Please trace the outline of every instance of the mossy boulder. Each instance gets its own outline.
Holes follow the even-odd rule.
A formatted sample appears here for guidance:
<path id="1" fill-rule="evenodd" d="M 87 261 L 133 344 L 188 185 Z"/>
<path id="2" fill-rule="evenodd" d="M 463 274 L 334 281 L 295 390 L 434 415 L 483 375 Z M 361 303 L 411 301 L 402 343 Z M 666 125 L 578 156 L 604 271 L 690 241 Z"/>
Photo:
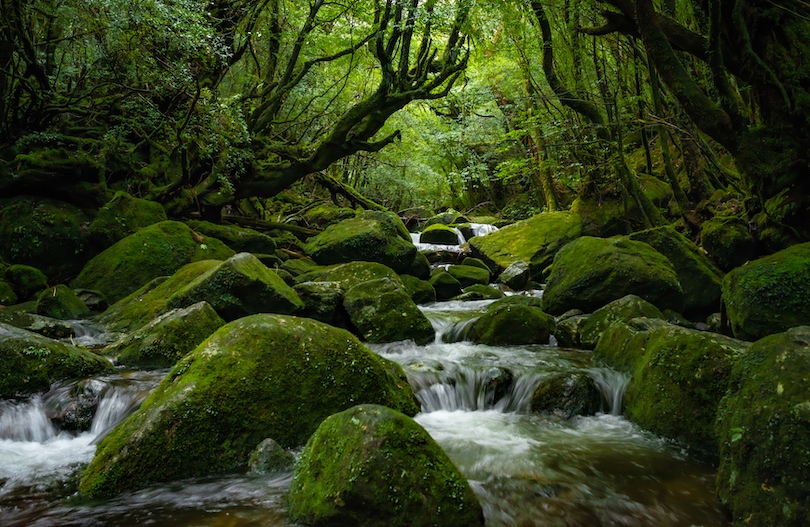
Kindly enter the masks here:
<path id="1" fill-rule="evenodd" d="M 63 380 L 105 373 L 113 370 L 112 364 L 106 359 L 83 349 L 5 324 L 0 323 L 0 397 L 11 397 L 47 391 L 52 383 Z"/>
<path id="2" fill-rule="evenodd" d="M 293 314 L 303 309 L 304 305 L 294 290 L 285 283 L 282 278 L 261 263 L 256 257 L 249 253 L 239 253 L 197 277 L 173 295 L 166 305 L 171 308 L 183 308 L 202 301 L 207 301 L 222 318 L 229 321 L 248 315 L 262 312 L 271 313 Z"/>
<path id="3" fill-rule="evenodd" d="M 515 291 L 525 290 L 531 278 L 531 274 L 529 264 L 523 261 L 516 261 L 509 265 L 497 278 L 497 282 L 505 285 Z"/>
<path id="4" fill-rule="evenodd" d="M 106 356 L 117 357 L 117 364 L 144 369 L 171 367 L 181 358 L 198 346 L 201 342 L 226 323 L 207 302 L 200 302 L 185 308 L 172 310 L 158 317 L 140 329 L 128 335 L 121 340 L 106 347 L 103 352 Z"/>
<path id="5" fill-rule="evenodd" d="M 303 274 L 309 273 L 318 270 L 323 269 L 323 267 L 314 262 L 311 258 L 305 257 L 303 258 L 290 258 L 281 264 L 280 269 L 284 270 L 290 273 L 293 277 L 297 277 Z"/>
<path id="6" fill-rule="evenodd" d="M 201 236 L 184 224 L 176 221 L 164 221 L 145 228 L 122 239 L 89 261 L 78 276 L 70 285 L 75 288 L 94 289 L 100 291 L 113 303 L 127 296 L 156 277 L 171 275 L 187 263 L 207 259 L 217 259 L 224 260 L 233 256 L 234 252 L 220 241 L 213 238 Z"/>
<path id="7" fill-rule="evenodd" d="M 9 266 L 5 269 L 5 281 L 11 285 L 19 300 L 25 301 L 30 299 L 49 286 L 47 278 L 43 272 L 37 268 L 26 265 L 18 264 Z"/>
<path id="8" fill-rule="evenodd" d="M 343 303 L 352 323 L 366 341 L 374 343 L 383 343 L 411 339 L 418 344 L 427 344 L 434 340 L 435 332 L 430 322 L 411 299 L 400 281 L 393 281 L 386 278 L 362 282 L 347 290 Z"/>
<path id="9" fill-rule="evenodd" d="M 548 344 L 550 336 L 554 328 L 554 318 L 536 307 L 514 303 L 506 303 L 496 300 L 470 327 L 467 334 L 467 338 L 476 343 L 498 346 L 513 345 Z"/>
<path id="10" fill-rule="evenodd" d="M 462 287 L 460 282 L 446 271 L 442 269 L 440 269 L 433 272 L 428 282 L 435 289 L 437 300 L 447 300 L 462 294 Z"/>
<path id="11" fill-rule="evenodd" d="M 664 319 L 662 312 L 652 304 L 635 295 L 628 295 L 611 302 L 595 311 L 582 325 L 576 340 L 580 346 L 586 349 L 593 349 L 604 331 L 611 325 L 617 322 L 628 322 L 635 318 L 645 318 Z"/>
<path id="12" fill-rule="evenodd" d="M 313 228 L 322 229 L 330 225 L 346 219 L 354 218 L 357 215 L 354 209 L 343 207 L 339 207 L 332 203 L 322 203 L 310 209 L 303 213 L 303 219 L 307 225 Z"/>
<path id="13" fill-rule="evenodd" d="M 406 291 L 414 302 L 417 304 L 426 304 L 436 302 L 436 292 L 432 285 L 428 281 L 420 279 L 410 275 L 401 275 L 400 278 L 404 285 Z"/>
<path id="14" fill-rule="evenodd" d="M 71 205 L 58 201 L 24 197 L 19 197 L 0 206 L 0 257 L 9 263 L 23 264 L 37 267 L 46 275 L 55 280 L 64 280 L 77 274 L 90 256 L 92 251 L 87 234 L 87 228 L 90 218 L 81 210 Z"/>
<path id="15" fill-rule="evenodd" d="M 808 380 L 810 376 L 810 326 L 801 326 L 756 341 L 735 365 L 731 377 L 731 388 L 720 404 L 717 423 L 720 451 L 720 463 L 717 476 L 717 488 L 720 499 L 730 509 L 736 525 L 804 527 L 810 517 L 810 403 L 808 399 Z"/>
<path id="16" fill-rule="evenodd" d="M 664 226 L 637 232 L 629 235 L 629 239 L 647 243 L 660 253 L 667 257 L 672 264 L 679 282 L 683 290 L 683 313 L 688 316 L 693 315 L 704 317 L 710 313 L 717 311 L 720 304 L 722 273 L 698 247 L 685 237 L 670 226 Z"/>
<path id="17" fill-rule="evenodd" d="M 377 405 L 361 405 L 329 417 L 319 427 L 308 442 L 297 463 L 289 495 L 290 518 L 297 523 L 314 526 L 348 525 L 367 527 L 471 527 L 484 525 L 482 508 L 468 483 L 442 449 L 419 424 L 400 412 Z"/>
<path id="18" fill-rule="evenodd" d="M 427 219 L 424 223 L 423 230 L 430 226 L 438 224 L 443 225 L 459 224 L 464 223 L 469 223 L 470 220 L 459 212 L 452 209 L 446 211 L 435 215 Z"/>
<path id="19" fill-rule="evenodd" d="M 455 245 L 459 245 L 459 240 L 458 233 L 453 229 L 443 224 L 437 223 L 425 228 L 420 235 L 419 242 L 425 244 Z"/>
<path id="20" fill-rule="evenodd" d="M 598 342 L 594 352 L 594 357 L 617 369 L 629 372 L 632 376 L 625 395 L 625 415 L 641 426 L 658 434 L 678 441 L 693 451 L 714 459 L 718 452 L 718 438 L 714 426 L 719 401 L 728 391 L 733 364 L 744 354 L 748 344 L 725 336 L 676 326 L 661 320 L 636 318 L 626 324 L 616 323 L 607 328 Z"/>
<path id="21" fill-rule="evenodd" d="M 21 310 L 8 310 L 0 311 L 0 322 L 53 339 L 67 339 L 76 334 L 74 326 L 68 321 L 56 319 Z"/>
<path id="22" fill-rule="evenodd" d="M 753 261 L 728 273 L 723 282 L 723 297 L 732 331 L 735 337 L 746 340 L 755 340 L 768 335 L 781 332 L 795 326 L 810 324 L 810 243 L 803 243 Z"/>
<path id="23" fill-rule="evenodd" d="M 305 305 L 300 315 L 339 327 L 348 326 L 348 316 L 343 305 L 345 290 L 341 283 L 325 281 L 323 282 L 312 281 L 300 283 L 294 286 L 294 290 Z"/>
<path id="24" fill-rule="evenodd" d="M 309 239 L 304 248 L 306 253 L 319 264 L 328 265 L 358 261 L 365 261 L 381 263 L 399 272 L 405 272 L 413 261 L 416 254 L 416 248 L 411 241 L 407 230 L 397 216 L 390 217 L 382 213 L 373 214 L 368 210 L 354 218 L 345 220 L 330 226 L 320 234 Z M 403 237 L 403 230 L 407 238 Z"/>
<path id="25" fill-rule="evenodd" d="M 607 237 L 626 234 L 644 229 L 646 225 L 644 215 L 637 202 L 630 196 L 607 195 L 603 196 L 579 197 L 571 205 L 571 213 L 577 213 L 581 219 L 582 234 L 588 236 Z"/>
<path id="26" fill-rule="evenodd" d="M 491 273 L 491 270 L 487 264 L 481 259 L 469 256 L 467 256 L 461 261 L 461 265 L 477 267 L 485 270 Z"/>
<path id="27" fill-rule="evenodd" d="M 7 306 L 16 304 L 18 301 L 18 297 L 15 292 L 11 284 L 10 284 L 4 280 L 0 280 L 0 306 Z"/>
<path id="28" fill-rule="evenodd" d="M 447 268 L 447 272 L 457 280 L 461 285 L 462 289 L 476 284 L 485 285 L 489 284 L 491 276 L 490 270 L 475 266 L 465 265 L 452 265 Z"/>
<path id="29" fill-rule="evenodd" d="M 426 255 L 422 252 L 417 252 L 409 267 L 401 274 L 405 274 L 417 277 L 417 278 L 425 280 L 429 279 L 431 271 L 431 265 Z"/>
<path id="30" fill-rule="evenodd" d="M 543 297 L 544 311 L 558 316 L 570 309 L 580 309 L 586 312 L 592 312 L 610 302 L 629 294 L 634 294 L 648 301 L 660 309 L 671 308 L 679 311 L 683 304 L 683 291 L 671 262 L 648 244 L 621 237 L 606 239 L 586 236 L 573 241 L 560 250 L 555 258 Z"/>
<path id="31" fill-rule="evenodd" d="M 82 475 L 80 492 L 91 497 L 109 496 L 164 481 L 245 470 L 250 452 L 264 439 L 271 438 L 287 449 L 303 445 L 324 418 L 361 403 L 383 404 L 413 416 L 418 410 L 417 402 L 401 367 L 370 352 L 349 332 L 313 320 L 282 315 L 259 314 L 242 318 L 225 325 L 176 364 L 157 388 L 133 415 L 115 428 L 100 442 L 94 458 Z"/>
<path id="32" fill-rule="evenodd" d="M 535 413 L 550 413 L 565 419 L 569 419 L 577 415 L 588 416 L 600 411 L 602 402 L 601 394 L 594 381 L 586 372 L 557 372 L 543 378 L 531 395 L 530 410 Z"/>
<path id="33" fill-rule="evenodd" d="M 60 284 L 55 287 L 43 290 L 37 298 L 35 312 L 40 315 L 61 320 L 72 320 L 77 319 L 89 314 L 90 310 L 72 289 L 65 285 Z"/>
<path id="34" fill-rule="evenodd" d="M 90 224 L 88 230 L 92 242 L 101 249 L 106 248 L 127 236 L 136 232 L 141 229 L 168 219 L 163 206 L 159 203 L 134 197 L 124 192 L 117 192 L 111 200 L 99 209 L 97 215 Z"/>
<path id="35" fill-rule="evenodd" d="M 343 288 L 347 290 L 354 286 L 371 280 L 386 279 L 398 284 L 402 284 L 400 277 L 390 268 L 384 265 L 373 262 L 351 262 L 346 264 L 335 266 L 327 270 L 318 277 L 317 281 L 330 282 L 338 282 Z"/>
<path id="36" fill-rule="evenodd" d="M 222 262 L 218 260 L 201 260 L 184 266 L 170 277 L 159 277 L 149 282 L 133 293 L 109 307 L 100 317 L 99 321 L 113 331 L 130 331 L 138 329 L 160 315 L 172 309 L 167 302 L 177 293 L 198 277 L 219 266 Z"/>
<path id="37" fill-rule="evenodd" d="M 754 257 L 756 248 L 755 242 L 749 230 L 747 223 L 736 217 L 717 217 L 704 222 L 701 228 L 701 244 L 721 269 L 728 271 L 743 264 L 750 259 Z"/>
<path id="38" fill-rule="evenodd" d="M 541 213 L 530 218 L 508 226 L 486 236 L 473 237 L 469 242 L 472 255 L 486 262 L 491 269 L 504 269 L 518 261 L 528 262 L 532 276 L 540 277 L 545 269 L 552 261 L 557 251 L 569 242 L 579 237 L 582 233 L 582 218 L 577 214 L 566 212 Z"/>
<path id="39" fill-rule="evenodd" d="M 187 221 L 187 225 L 192 228 L 195 232 L 218 239 L 237 252 L 247 252 L 256 254 L 269 255 L 273 254 L 276 250 L 277 246 L 273 238 L 256 230 L 228 224 L 216 224 L 205 221 L 196 221 Z"/>
<path id="40" fill-rule="evenodd" d="M 501 290 L 487 285 L 478 284 L 474 284 L 463 289 L 462 294 L 452 299 L 455 300 L 463 300 L 467 301 L 474 300 L 495 300 L 503 298 L 505 295 Z"/>
<path id="41" fill-rule="evenodd" d="M 250 455 L 248 461 L 249 472 L 256 474 L 263 474 L 287 472 L 292 471 L 294 465 L 295 457 L 270 437 L 261 442 Z"/>
<path id="42" fill-rule="evenodd" d="M 589 314 L 583 314 L 580 310 L 571 310 L 557 317 L 554 334 L 559 347 L 580 348 L 584 348 L 580 342 L 580 337 L 582 329 L 587 322 L 591 315 Z"/>

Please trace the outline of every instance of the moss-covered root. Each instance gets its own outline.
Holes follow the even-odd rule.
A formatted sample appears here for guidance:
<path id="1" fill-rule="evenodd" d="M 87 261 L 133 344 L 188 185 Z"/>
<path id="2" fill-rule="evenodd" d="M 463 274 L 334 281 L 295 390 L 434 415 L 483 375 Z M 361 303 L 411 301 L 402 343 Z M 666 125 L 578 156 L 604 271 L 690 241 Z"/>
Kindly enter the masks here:
<path id="1" fill-rule="evenodd" d="M 379 405 L 361 405 L 332 416 L 325 420 L 308 442 L 297 463 L 289 497 L 290 516 L 293 521 L 314 526 L 348 525 L 367 527 L 474 527 L 484 525 L 482 509 L 469 485 L 444 452 L 421 426 L 400 412 Z"/>
<path id="2" fill-rule="evenodd" d="M 350 333 L 313 320 L 283 315 L 258 314 L 239 319 L 222 327 L 177 363 L 162 382 L 133 415 L 114 429 L 100 442 L 94 458 L 81 477 L 80 493 L 100 497 L 144 487 L 152 483 L 228 472 L 245 468 L 251 451 L 264 439 L 271 438 L 286 448 L 303 445 L 324 418 L 360 403 L 383 404 L 411 415 L 418 411 L 418 403 L 400 366 L 370 352 Z"/>
<path id="3" fill-rule="evenodd" d="M 791 527 L 807 526 L 810 515 L 810 393 L 808 389 L 810 377 L 810 326 L 800 326 L 779 334 L 766 337 L 752 344 L 745 355 L 736 364 L 732 373 L 732 388 L 720 404 L 717 425 L 721 459 L 717 477 L 717 489 L 722 502 L 731 510 L 735 524 L 756 527 L 774 526 Z"/>

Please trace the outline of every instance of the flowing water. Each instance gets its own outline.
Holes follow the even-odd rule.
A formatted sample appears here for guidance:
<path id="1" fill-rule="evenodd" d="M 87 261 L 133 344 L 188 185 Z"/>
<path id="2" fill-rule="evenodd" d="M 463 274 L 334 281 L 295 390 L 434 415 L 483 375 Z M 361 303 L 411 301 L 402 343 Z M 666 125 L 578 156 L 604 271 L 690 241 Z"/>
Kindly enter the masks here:
<path id="1" fill-rule="evenodd" d="M 464 342 L 465 329 L 488 302 L 444 303 L 424 308 L 437 331 L 436 342 L 425 347 L 406 342 L 375 346 L 376 352 L 403 365 L 423 407 L 416 419 L 441 445 L 471 483 L 484 508 L 487 527 L 572 526 L 729 526 L 713 493 L 713 468 L 691 459 L 679 447 L 638 428 L 621 416 L 621 399 L 628 377 L 594 363 L 589 352 L 552 346 L 492 347 Z M 25 400 L 0 402 L 0 524 L 4 527 L 117 527 L 146 525 L 168 527 L 287 527 L 284 497 L 292 475 L 239 475 L 183 481 L 152 487 L 109 500 L 88 502 L 75 496 L 80 471 L 92 457 L 98 437 L 136 408 L 165 372 L 131 372 L 83 381 L 79 391 L 76 383 L 54 386 L 50 392 Z M 545 376 L 557 372 L 586 371 L 603 393 L 602 411 L 594 416 L 565 419 L 551 415 L 533 415 L 528 411 L 532 392 Z M 92 408 L 94 417 L 87 432 L 64 432 L 50 420 L 70 404 Z M 76 391 L 90 395 L 76 403 Z"/>

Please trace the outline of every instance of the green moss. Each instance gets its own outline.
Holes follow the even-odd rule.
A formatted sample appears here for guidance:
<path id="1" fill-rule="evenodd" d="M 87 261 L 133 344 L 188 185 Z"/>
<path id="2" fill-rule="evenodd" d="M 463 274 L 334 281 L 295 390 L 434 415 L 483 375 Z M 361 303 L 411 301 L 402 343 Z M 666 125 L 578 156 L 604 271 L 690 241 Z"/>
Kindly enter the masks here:
<path id="1" fill-rule="evenodd" d="M 753 340 L 800 325 L 810 324 L 810 243 L 797 245 L 766 257 L 755 260 L 728 273 L 723 282 L 723 296 L 732 330 L 735 337 L 747 340 Z"/>
<path id="2" fill-rule="evenodd" d="M 45 316 L 61 320 L 71 320 L 80 318 L 90 313 L 89 309 L 73 290 L 62 284 L 60 284 L 52 288 L 41 292 L 36 301 L 36 313 Z"/>
<path id="3" fill-rule="evenodd" d="M 305 212 L 303 217 L 309 227 L 320 228 L 324 228 L 331 224 L 336 223 L 342 220 L 353 218 L 356 214 L 352 208 L 339 207 L 331 203 L 323 203 Z"/>
<path id="4" fill-rule="evenodd" d="M 4 280 L 0 280 L 0 305 L 13 305 L 18 302 L 18 298 L 14 291 L 13 287 L 8 283 Z"/>
<path id="5" fill-rule="evenodd" d="M 420 243 L 429 244 L 459 245 L 459 241 L 457 232 L 451 228 L 440 223 L 427 226 L 422 232 L 419 239 Z"/>
<path id="6" fill-rule="evenodd" d="M 401 275 L 400 278 L 404 285 L 407 292 L 413 301 L 417 304 L 426 304 L 436 302 L 436 291 L 430 283 L 410 275 Z"/>
<path id="7" fill-rule="evenodd" d="M 490 282 L 491 274 L 488 269 L 483 269 L 477 266 L 461 265 L 452 265 L 447 268 L 447 272 L 452 276 L 458 280 L 462 287 L 465 288 L 475 284 L 486 285 Z"/>
<path id="8" fill-rule="evenodd" d="M 593 349 L 604 331 L 611 325 L 617 322 L 628 322 L 634 318 L 647 318 L 664 319 L 662 312 L 655 306 L 635 295 L 628 295 L 610 303 L 595 311 L 581 327 L 576 341 L 586 349 Z"/>
<path id="9" fill-rule="evenodd" d="M 261 440 L 272 438 L 285 448 L 303 445 L 325 417 L 360 403 L 384 404 L 413 416 L 418 410 L 416 399 L 400 367 L 370 352 L 351 333 L 312 320 L 281 315 L 260 314 L 242 318 L 225 325 L 175 365 L 164 380 L 133 415 L 114 429 L 100 442 L 95 457 L 82 475 L 80 493 L 91 496 L 110 496 L 157 482 L 245 469 L 249 454 Z"/>
<path id="10" fill-rule="evenodd" d="M 156 277 L 171 275 L 187 263 L 207 259 L 226 259 L 236 254 L 220 241 L 213 238 L 199 237 L 185 224 L 173 221 L 166 221 L 145 228 L 121 240 L 88 262 L 79 275 L 70 285 L 75 288 L 95 289 L 102 292 L 110 302 L 116 302 L 136 290 Z"/>
<path id="11" fill-rule="evenodd" d="M 313 526 L 348 525 L 363 527 L 471 527 L 484 525 L 482 509 L 470 486 L 444 452 L 425 430 L 411 419 L 395 410 L 375 405 L 361 405 L 332 416 L 325 420 L 308 442 L 297 463 L 289 497 L 290 516 L 293 521 Z"/>
<path id="12" fill-rule="evenodd" d="M 551 333 L 554 328 L 554 318 L 543 312 L 540 308 L 512 303 L 496 302 L 488 308 L 482 316 L 472 323 L 467 336 L 470 340 L 476 343 L 491 345 L 514 345 L 547 344 Z"/>
<path id="13" fill-rule="evenodd" d="M 733 371 L 731 389 L 720 405 L 717 424 L 721 458 L 717 476 L 717 488 L 720 499 L 731 510 L 735 523 L 758 527 L 773 526 L 798 527 L 806 525 L 810 512 L 810 407 L 807 387 L 810 376 L 810 326 L 792 328 L 786 332 L 766 337 L 754 343 L 736 364 Z"/>
<path id="14" fill-rule="evenodd" d="M 474 300 L 495 299 L 499 299 L 505 296 L 502 291 L 491 286 L 479 284 L 474 284 L 463 289 L 463 293 L 460 295 L 454 298 L 454 300 Z"/>
<path id="15" fill-rule="evenodd" d="M 717 454 L 717 437 L 714 426 L 718 404 L 729 388 L 732 367 L 746 349 L 747 344 L 721 335 L 693 330 L 672 325 L 662 320 L 637 318 L 626 324 L 616 323 L 608 327 L 600 338 L 594 351 L 594 357 L 615 368 L 630 372 L 631 378 L 625 397 L 625 416 L 643 427 L 663 436 L 677 440 L 695 452 L 714 458 Z"/>
<path id="16" fill-rule="evenodd" d="M 462 288 L 460 282 L 446 271 L 444 270 L 438 270 L 437 272 L 433 272 L 428 282 L 435 289 L 437 300 L 447 300 L 462 294 Z"/>
<path id="17" fill-rule="evenodd" d="M 102 357 L 77 347 L 54 340 L 0 322 L 0 397 L 11 397 L 33 393 L 47 391 L 52 383 L 59 381 L 109 372 L 113 370 L 111 363 Z"/>
<path id="18" fill-rule="evenodd" d="M 18 297 L 22 300 L 29 300 L 36 294 L 48 287 L 47 277 L 37 268 L 25 265 L 10 265 L 5 272 L 5 278 L 7 282 L 11 284 Z"/>
<path id="19" fill-rule="evenodd" d="M 486 236 L 472 238 L 469 243 L 473 256 L 481 259 L 493 269 L 504 269 L 516 261 L 528 262 L 532 275 L 540 277 L 542 272 L 551 262 L 559 249 L 582 234 L 582 220 L 579 215 L 567 212 L 555 212 L 539 214 L 528 219 L 503 228 Z"/>
<path id="20" fill-rule="evenodd" d="M 343 288 L 347 290 L 352 287 L 367 281 L 381 279 L 385 278 L 397 284 L 402 285 L 400 278 L 392 269 L 382 264 L 371 262 L 353 262 L 336 266 L 328 270 L 319 276 L 317 281 L 339 282 Z"/>
<path id="21" fill-rule="evenodd" d="M 720 217 L 705 221 L 701 227 L 701 245 L 713 259 L 720 268 L 727 271 L 743 264 L 755 255 L 755 243 L 749 231 L 748 225 L 741 219 L 734 217 Z"/>
<path id="22" fill-rule="evenodd" d="M 232 249 L 238 252 L 247 252 L 255 254 L 273 254 L 277 248 L 275 241 L 269 236 L 258 231 L 233 225 L 217 224 L 205 221 L 188 221 L 187 225 L 197 232 L 220 240 Z"/>
<path id="23" fill-rule="evenodd" d="M 304 282 L 296 285 L 294 289 L 304 304 L 304 309 L 301 315 L 338 327 L 347 327 L 347 315 L 343 306 L 343 301 L 345 294 L 345 289 L 337 282 Z"/>
<path id="24" fill-rule="evenodd" d="M 127 236 L 136 232 L 141 229 L 168 219 L 163 206 L 159 203 L 134 197 L 124 192 L 117 192 L 113 199 L 100 208 L 96 216 L 89 226 L 89 234 L 94 243 L 102 249 L 106 248 Z"/>
<path id="25" fill-rule="evenodd" d="M 581 219 L 582 235 L 606 237 L 630 233 L 645 228 L 644 217 L 637 203 L 629 196 L 623 198 L 619 196 L 597 196 L 578 198 L 572 203 L 571 212 L 578 214 Z"/>
<path id="26" fill-rule="evenodd" d="M 670 261 L 647 244 L 620 237 L 610 239 L 582 237 L 566 245 L 556 256 L 543 297 L 544 310 L 552 314 L 559 315 L 570 309 L 580 309 L 586 312 L 591 312 L 625 295 L 634 294 L 648 301 L 660 309 L 670 308 L 680 311 L 683 303 L 683 291 Z"/>

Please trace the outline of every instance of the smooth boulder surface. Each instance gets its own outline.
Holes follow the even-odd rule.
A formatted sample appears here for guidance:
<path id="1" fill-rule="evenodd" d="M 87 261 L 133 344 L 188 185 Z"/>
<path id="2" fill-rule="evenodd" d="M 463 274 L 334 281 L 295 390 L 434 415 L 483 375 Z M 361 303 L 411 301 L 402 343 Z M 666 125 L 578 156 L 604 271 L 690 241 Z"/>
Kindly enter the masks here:
<path id="1" fill-rule="evenodd" d="M 488 285 L 492 274 L 488 269 L 475 266 L 461 264 L 463 265 L 452 265 L 447 268 L 447 272 L 457 280 L 463 289 L 476 284 L 483 285 Z"/>
<path id="2" fill-rule="evenodd" d="M 793 246 L 771 255 L 750 262 L 729 272 L 723 282 L 723 297 L 732 331 L 735 337 L 752 341 L 771 334 L 782 332 L 792 327 L 810 324 L 810 242 Z"/>
<path id="3" fill-rule="evenodd" d="M 52 288 L 47 289 L 41 292 L 37 298 L 35 309 L 37 314 L 51 318 L 62 320 L 74 320 L 89 314 L 90 310 L 74 291 L 65 285 L 60 284 Z"/>
<path id="4" fill-rule="evenodd" d="M 167 220 L 168 218 L 163 207 L 160 203 L 134 197 L 124 192 L 117 192 L 111 200 L 99 209 L 95 217 L 88 227 L 89 235 L 94 244 L 101 249 L 105 249 L 125 237 L 151 225 Z"/>
<path id="5" fill-rule="evenodd" d="M 104 349 L 103 353 L 108 356 L 117 357 L 117 364 L 145 369 L 160 368 L 169 368 L 225 323 L 211 306 L 206 302 L 200 302 L 185 308 L 172 310 L 158 317 L 143 327 Z"/>
<path id="6" fill-rule="evenodd" d="M 515 345 L 548 344 L 550 336 L 553 331 L 555 322 L 553 317 L 547 314 L 537 307 L 511 302 L 496 301 L 487 308 L 483 315 L 473 322 L 467 333 L 467 338 L 476 343 L 496 346 Z"/>
<path id="7" fill-rule="evenodd" d="M 419 411 L 417 401 L 400 366 L 369 351 L 349 332 L 313 320 L 283 315 L 260 314 L 242 318 L 225 325 L 175 365 L 157 388 L 134 414 L 111 431 L 100 443 L 93 459 L 82 475 L 79 492 L 88 496 L 101 497 L 141 488 L 156 482 L 223 473 L 246 468 L 249 455 L 261 441 L 271 437 L 285 449 L 303 445 L 325 417 L 362 403 L 382 404 L 413 416 Z"/>
<path id="8" fill-rule="evenodd" d="M 220 240 L 232 249 L 238 252 L 247 252 L 255 254 L 272 254 L 276 251 L 277 246 L 273 238 L 253 229 L 226 224 L 215 224 L 210 222 L 194 220 L 196 221 L 188 221 L 187 225 L 197 232 Z"/>
<path id="9" fill-rule="evenodd" d="M 810 398 L 810 326 L 802 326 L 755 341 L 735 365 L 731 377 L 731 388 L 720 404 L 717 426 L 720 448 L 720 464 L 717 476 L 717 488 L 720 499 L 731 511 L 735 524 L 757 527 L 805 527 L 810 516 Z"/>
<path id="10" fill-rule="evenodd" d="M 543 296 L 543 309 L 550 314 L 559 315 L 571 309 L 580 309 L 585 312 L 592 312 L 612 301 L 630 294 L 635 294 L 661 309 L 671 308 L 679 312 L 683 305 L 683 291 L 673 267 L 669 260 L 646 243 L 634 241 L 621 237 L 607 239 L 590 237 L 582 237 L 565 246 L 557 253 Z"/>
<path id="11" fill-rule="evenodd" d="M 635 295 L 627 295 L 604 306 L 596 311 L 581 325 L 576 340 L 580 346 L 586 349 L 593 349 L 604 331 L 612 324 L 618 322 L 628 322 L 635 318 L 665 319 L 663 313 L 652 304 Z"/>
<path id="12" fill-rule="evenodd" d="M 11 285 L 19 300 L 24 301 L 31 299 L 37 294 L 48 287 L 48 280 L 44 273 L 37 268 L 25 265 L 18 264 L 9 266 L 5 270 L 5 281 Z"/>
<path id="13" fill-rule="evenodd" d="M 455 245 L 459 245 L 459 240 L 458 233 L 453 229 L 441 223 L 436 223 L 425 228 L 420 235 L 419 242 L 425 244 Z"/>
<path id="14" fill-rule="evenodd" d="M 187 263 L 207 259 L 228 259 L 236 253 L 216 239 L 198 235 L 183 223 L 172 221 L 164 221 L 142 229 L 122 239 L 92 259 L 86 264 L 77 278 L 71 283 L 71 287 L 97 290 L 103 293 L 112 304 L 130 294 L 157 277 L 171 275 Z"/>
<path id="15" fill-rule="evenodd" d="M 58 381 L 109 372 L 113 370 L 112 364 L 106 359 L 83 349 L 5 324 L 0 323 L 0 397 L 10 397 L 47 391 L 51 384 Z"/>
<path id="16" fill-rule="evenodd" d="M 631 377 L 625 396 L 625 414 L 630 420 L 655 433 L 678 441 L 691 450 L 715 459 L 718 451 L 718 439 L 715 428 L 718 404 L 729 388 L 732 368 L 748 347 L 747 343 L 721 335 L 684 328 L 656 319 L 637 318 L 627 323 L 616 323 L 608 327 L 599 340 L 594 351 L 594 357 L 617 369 L 630 373 Z"/>
<path id="17" fill-rule="evenodd" d="M 309 440 L 297 463 L 289 495 L 290 518 L 297 523 L 321 527 L 340 525 L 368 527 L 472 527 L 484 525 L 482 508 L 468 483 L 441 448 L 422 427 L 406 415 L 382 406 L 365 404 L 355 407 L 327 418 Z"/>

